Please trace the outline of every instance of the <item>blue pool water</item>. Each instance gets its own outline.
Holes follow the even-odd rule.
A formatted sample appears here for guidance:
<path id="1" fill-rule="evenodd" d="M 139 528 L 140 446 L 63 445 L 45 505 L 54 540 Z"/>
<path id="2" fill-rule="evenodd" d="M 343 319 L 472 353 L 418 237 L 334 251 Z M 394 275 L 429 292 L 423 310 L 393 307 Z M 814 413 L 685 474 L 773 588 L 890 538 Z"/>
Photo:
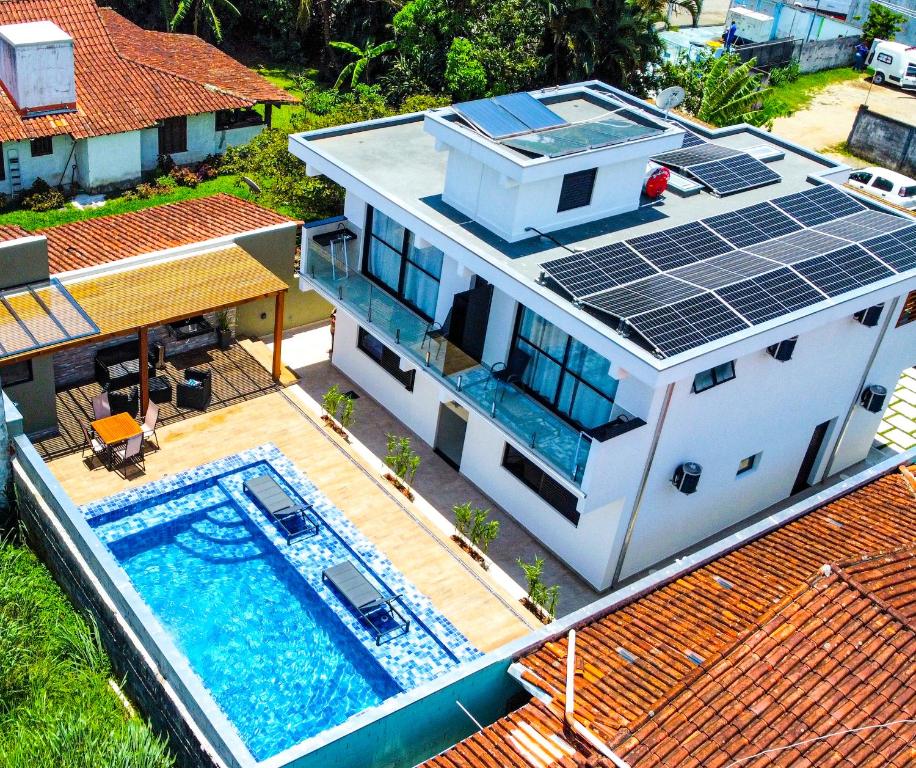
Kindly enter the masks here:
<path id="1" fill-rule="evenodd" d="M 256 760 L 264 760 L 403 691 L 430 680 L 479 653 L 386 559 L 273 446 L 266 446 L 107 498 L 82 509 L 89 522 L 203 684 Z M 410 633 L 377 646 L 370 631 L 321 578 L 323 569 L 344 559 L 352 559 L 384 592 L 404 594 L 400 607 L 412 621 Z M 244 479 L 267 472 L 292 494 L 309 503 L 320 522 L 320 535 L 288 544 L 243 492 Z"/>

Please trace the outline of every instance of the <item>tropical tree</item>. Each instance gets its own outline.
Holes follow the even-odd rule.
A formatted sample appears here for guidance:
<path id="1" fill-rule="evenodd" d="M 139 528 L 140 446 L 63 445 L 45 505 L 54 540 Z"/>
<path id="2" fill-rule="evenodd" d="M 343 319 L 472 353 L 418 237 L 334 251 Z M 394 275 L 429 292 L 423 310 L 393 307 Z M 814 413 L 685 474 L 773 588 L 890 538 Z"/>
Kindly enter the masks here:
<path id="1" fill-rule="evenodd" d="M 178 0 L 174 12 L 169 23 L 169 29 L 173 31 L 190 15 L 192 24 L 192 31 L 195 36 L 199 34 L 201 20 L 204 19 L 214 38 L 217 42 L 221 42 L 223 37 L 222 23 L 219 14 L 224 9 L 229 11 L 236 16 L 240 15 L 238 8 L 229 0 Z"/>
<path id="2" fill-rule="evenodd" d="M 892 42 L 907 20 L 905 16 L 877 3 L 871 3 L 868 16 L 862 28 L 863 41 L 870 45 L 875 38 Z"/>
<path id="3" fill-rule="evenodd" d="M 549 59 L 553 73 L 554 83 L 588 77 L 593 70 L 596 44 L 596 24 L 595 11 L 592 0 L 541 0 L 546 18 L 546 30 L 550 52 Z"/>
<path id="4" fill-rule="evenodd" d="M 595 63 L 594 76 L 598 77 L 612 85 L 626 89 L 638 95 L 644 95 L 653 81 L 651 71 L 661 61 L 663 46 L 657 28 L 659 17 L 628 0 L 596 0 L 595 15 L 598 21 L 597 30 L 597 46 L 598 56 Z"/>
<path id="5" fill-rule="evenodd" d="M 355 57 L 355 59 L 346 65 L 340 73 L 334 86 L 337 90 L 349 80 L 350 87 L 354 89 L 363 78 L 368 82 L 370 74 L 370 67 L 374 60 L 395 49 L 396 45 L 395 41 L 389 40 L 377 45 L 369 44 L 364 48 L 343 41 L 332 41 L 330 45 Z"/>

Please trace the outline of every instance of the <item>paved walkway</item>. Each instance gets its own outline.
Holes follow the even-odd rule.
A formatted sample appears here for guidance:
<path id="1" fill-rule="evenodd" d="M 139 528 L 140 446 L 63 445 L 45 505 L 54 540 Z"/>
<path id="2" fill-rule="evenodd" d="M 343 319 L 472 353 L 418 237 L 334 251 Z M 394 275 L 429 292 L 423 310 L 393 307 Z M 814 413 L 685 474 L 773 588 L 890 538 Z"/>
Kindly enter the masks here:
<path id="1" fill-rule="evenodd" d="M 380 462 L 386 451 L 387 433 L 406 434 L 412 437 L 412 446 L 421 457 L 421 465 L 412 487 L 420 498 L 412 506 L 425 516 L 429 524 L 447 536 L 453 531 L 452 506 L 468 501 L 491 510 L 491 518 L 500 520 L 500 536 L 491 546 L 489 555 L 517 589 L 524 589 L 525 583 L 516 559 L 520 557 L 529 561 L 537 554 L 545 559 L 544 578 L 546 583 L 560 585 L 559 613 L 565 615 L 594 601 L 599 595 L 471 482 L 448 465 L 420 438 L 412 433 L 397 419 L 329 362 L 330 335 L 328 326 L 324 324 L 308 329 L 295 329 L 284 334 L 283 362 L 301 377 L 300 383 L 285 390 L 289 395 L 299 389 L 305 406 L 319 410 L 321 397 L 335 383 L 342 391 L 353 390 L 360 396 L 355 405 L 355 423 L 351 429 L 355 451 L 362 448 L 368 461 Z"/>
<path id="2" fill-rule="evenodd" d="M 916 445 L 916 368 L 910 368 L 903 373 L 893 394 L 883 419 L 879 427 L 876 439 L 896 452 L 905 452 Z"/>

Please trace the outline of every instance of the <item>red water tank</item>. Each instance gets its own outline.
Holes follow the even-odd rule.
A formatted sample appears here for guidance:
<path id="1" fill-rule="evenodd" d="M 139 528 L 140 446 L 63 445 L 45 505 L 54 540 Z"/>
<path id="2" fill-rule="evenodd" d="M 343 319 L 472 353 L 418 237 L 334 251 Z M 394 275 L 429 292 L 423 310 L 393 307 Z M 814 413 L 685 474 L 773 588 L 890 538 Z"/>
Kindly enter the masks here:
<path id="1" fill-rule="evenodd" d="M 644 188 L 645 194 L 650 198 L 655 199 L 661 196 L 666 190 L 670 176 L 670 171 L 664 167 L 658 167 L 649 175 L 645 183 Z"/>

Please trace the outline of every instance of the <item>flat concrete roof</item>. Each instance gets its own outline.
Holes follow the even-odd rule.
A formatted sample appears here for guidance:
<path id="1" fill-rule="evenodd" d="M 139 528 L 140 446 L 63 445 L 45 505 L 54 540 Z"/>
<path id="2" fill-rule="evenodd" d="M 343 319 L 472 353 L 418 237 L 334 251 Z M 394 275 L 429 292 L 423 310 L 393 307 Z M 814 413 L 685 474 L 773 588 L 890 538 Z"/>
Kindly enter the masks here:
<path id="1" fill-rule="evenodd" d="M 528 285 L 611 341 L 635 351 L 613 328 L 597 317 L 579 310 L 568 298 L 537 283 L 543 263 L 570 253 L 547 238 L 536 236 L 511 244 L 442 201 L 448 152 L 436 150 L 436 139 L 424 129 L 424 113 L 290 136 L 291 147 L 299 144 L 331 165 L 313 169 L 349 186 L 352 180 L 360 181 L 375 193 L 422 220 L 460 245 Z M 765 131 L 745 125 L 710 130 L 678 117 L 678 123 L 713 143 L 743 151 L 759 147 L 780 158 L 767 164 L 783 178 L 781 182 L 720 198 L 704 190 L 685 197 L 669 189 L 660 201 L 620 215 L 550 233 L 551 237 L 575 250 L 587 250 L 717 215 L 818 186 L 823 178 L 840 173 L 845 181 L 845 166 Z M 735 341 L 736 333 L 705 346 L 662 361 L 654 360 L 649 352 L 637 355 L 658 370 Z M 657 113 L 653 106 L 597 82 L 590 86 L 631 107 Z M 560 107 L 544 100 L 564 118 L 569 110 L 580 112 L 578 119 L 588 119 L 595 107 L 587 102 L 568 101 Z M 782 317 L 739 333 L 748 336 L 798 318 L 797 312 L 791 318 Z M 819 303 L 800 312 L 808 314 L 824 309 Z"/>

